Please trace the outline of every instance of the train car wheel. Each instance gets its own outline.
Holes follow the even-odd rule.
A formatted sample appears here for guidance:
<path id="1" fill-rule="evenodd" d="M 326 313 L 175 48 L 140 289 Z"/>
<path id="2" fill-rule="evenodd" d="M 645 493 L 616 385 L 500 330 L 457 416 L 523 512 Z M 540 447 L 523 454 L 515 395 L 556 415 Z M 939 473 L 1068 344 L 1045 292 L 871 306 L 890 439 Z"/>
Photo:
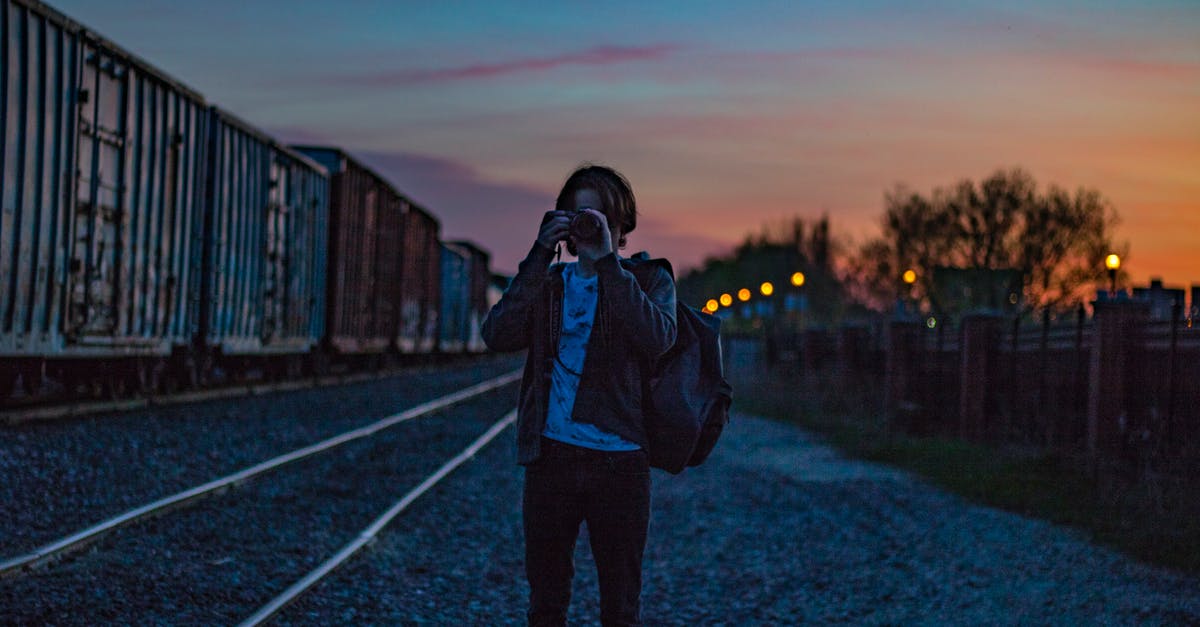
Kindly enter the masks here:
<path id="1" fill-rule="evenodd" d="M 20 375 L 24 393 L 31 397 L 35 397 L 39 395 L 45 382 L 45 361 L 41 359 L 33 359 L 24 363 L 20 369 Z"/>
<path id="2" fill-rule="evenodd" d="M 322 348 L 314 348 L 312 353 L 309 355 L 310 367 L 309 369 L 313 376 L 325 376 L 329 374 L 330 370 L 330 360 L 328 355 Z"/>
<path id="3" fill-rule="evenodd" d="M 182 358 L 180 362 L 179 374 L 183 385 L 188 389 L 194 390 L 200 388 L 207 379 L 206 374 L 208 369 L 205 365 L 208 361 L 195 351 L 188 351 Z"/>
<path id="4" fill-rule="evenodd" d="M 165 358 L 149 357 L 139 357 L 136 361 L 136 389 L 139 394 L 146 396 L 151 396 L 160 392 L 167 364 Z"/>
<path id="5" fill-rule="evenodd" d="M 285 377 L 288 380 L 295 380 L 300 378 L 303 374 L 303 357 L 300 355 L 290 355 L 286 357 L 285 368 L 286 368 Z"/>
<path id="6" fill-rule="evenodd" d="M 133 368 L 129 361 L 123 360 L 113 363 L 107 364 L 106 373 L 103 380 L 103 388 L 106 396 L 113 401 L 120 400 L 128 395 L 130 387 L 129 382 L 132 377 L 130 372 Z"/>
<path id="7" fill-rule="evenodd" d="M 0 368 L 0 402 L 7 402 L 11 397 L 16 385 L 17 373 L 15 369 L 5 368 Z"/>

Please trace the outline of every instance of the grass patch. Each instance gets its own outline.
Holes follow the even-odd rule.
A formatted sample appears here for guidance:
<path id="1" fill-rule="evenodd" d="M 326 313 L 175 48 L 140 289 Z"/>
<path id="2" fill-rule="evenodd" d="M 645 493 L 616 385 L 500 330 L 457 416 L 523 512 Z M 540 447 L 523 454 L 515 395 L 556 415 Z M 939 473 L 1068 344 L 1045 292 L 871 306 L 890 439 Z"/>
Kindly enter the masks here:
<path id="1" fill-rule="evenodd" d="M 917 474 L 935 485 L 977 503 L 1083 530 L 1097 543 L 1110 547 L 1142 561 L 1200 575 L 1200 491 L 1193 482 L 1163 479 L 1135 481 L 1117 479 L 1119 472 L 1092 473 L 1081 458 L 1026 447 L 988 446 L 940 436 L 915 436 L 899 432 L 883 419 L 880 383 L 867 381 L 840 382 L 823 375 L 801 377 L 782 369 L 734 378 L 736 410 L 798 424 L 823 436 L 828 442 L 848 456 L 892 465 Z"/>

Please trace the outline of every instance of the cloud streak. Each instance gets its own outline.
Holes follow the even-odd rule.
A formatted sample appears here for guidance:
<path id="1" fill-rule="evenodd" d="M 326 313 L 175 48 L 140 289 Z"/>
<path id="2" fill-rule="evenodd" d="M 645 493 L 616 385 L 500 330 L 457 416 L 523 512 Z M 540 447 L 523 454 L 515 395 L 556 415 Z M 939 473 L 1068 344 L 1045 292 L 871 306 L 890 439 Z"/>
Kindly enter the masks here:
<path id="1" fill-rule="evenodd" d="M 552 207 L 555 192 L 526 184 L 491 180 L 466 163 L 437 156 L 404 152 L 378 151 L 352 153 L 396 186 L 398 190 L 433 213 L 441 222 L 443 240 L 466 239 L 472 240 L 491 253 L 494 271 L 513 272 L 534 241 L 542 213 Z"/>
<path id="2" fill-rule="evenodd" d="M 366 87 L 389 87 L 433 83 L 486 79 L 515 74 L 544 72 L 567 66 L 605 66 L 662 59 L 676 51 L 678 46 L 667 44 L 649 46 L 598 46 L 570 53 L 490 63 L 479 63 L 453 67 L 433 69 L 405 69 L 356 75 L 325 77 L 325 83 Z"/>

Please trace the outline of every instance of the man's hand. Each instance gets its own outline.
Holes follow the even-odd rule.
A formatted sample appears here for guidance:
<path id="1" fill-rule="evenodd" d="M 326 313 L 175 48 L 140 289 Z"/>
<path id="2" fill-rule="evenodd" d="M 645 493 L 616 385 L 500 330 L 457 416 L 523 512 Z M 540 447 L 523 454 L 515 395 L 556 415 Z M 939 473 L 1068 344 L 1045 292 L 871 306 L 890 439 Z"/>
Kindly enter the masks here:
<path id="1" fill-rule="evenodd" d="M 557 244 L 568 237 L 570 220 L 565 212 L 555 211 L 549 211 L 544 216 L 537 237 L 537 241 L 547 249 L 554 250 Z"/>
<path id="2" fill-rule="evenodd" d="M 580 258 L 594 261 L 603 257 L 613 251 L 612 234 L 604 213 L 590 208 L 581 209 L 592 214 L 599 220 L 601 226 L 599 242 L 582 242 L 574 239 L 575 247 Z"/>

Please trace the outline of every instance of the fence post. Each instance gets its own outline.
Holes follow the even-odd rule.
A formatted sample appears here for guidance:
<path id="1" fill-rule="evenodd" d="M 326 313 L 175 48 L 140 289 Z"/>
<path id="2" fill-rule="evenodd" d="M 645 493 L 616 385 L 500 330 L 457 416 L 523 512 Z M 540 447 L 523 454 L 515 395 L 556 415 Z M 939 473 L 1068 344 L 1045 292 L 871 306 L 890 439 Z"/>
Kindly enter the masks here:
<path id="1" fill-rule="evenodd" d="M 1182 316 L 1182 302 L 1176 300 L 1171 307 L 1170 340 L 1168 358 L 1168 389 L 1165 441 L 1175 443 L 1181 434 L 1176 423 L 1176 390 L 1178 347 L 1179 324 Z"/>
<path id="2" fill-rule="evenodd" d="M 1037 403 L 1028 413 L 1026 439 L 1040 445 L 1052 446 L 1054 442 L 1057 422 L 1057 416 L 1061 410 L 1059 406 L 1050 407 L 1047 399 L 1048 393 L 1048 343 L 1050 328 L 1050 310 L 1048 306 L 1042 310 L 1042 324 L 1038 357 L 1038 386 Z"/>
<path id="3" fill-rule="evenodd" d="M 837 346 L 837 372 L 842 382 L 848 384 L 863 368 L 863 355 L 865 348 L 866 330 L 863 326 L 843 325 L 838 329 Z"/>
<path id="4" fill-rule="evenodd" d="M 915 407 L 914 399 L 919 369 L 918 361 L 923 358 L 921 354 L 923 328 L 919 322 L 905 319 L 894 319 L 889 322 L 888 331 L 885 373 L 885 408 L 890 424 L 903 415 L 906 422 Z"/>
<path id="5" fill-rule="evenodd" d="M 1087 419 L 1087 447 L 1089 454 L 1095 456 L 1119 450 L 1123 435 L 1123 422 L 1130 419 L 1131 392 L 1129 388 L 1131 359 L 1140 326 L 1148 319 L 1150 307 L 1149 302 L 1120 299 L 1094 302 L 1094 335 L 1091 350 L 1090 373 Z"/>
<path id="6" fill-rule="evenodd" d="M 997 363 L 1001 318 L 995 314 L 980 313 L 964 316 L 962 326 L 960 387 L 959 432 L 962 438 L 972 440 L 983 440 L 988 434 L 988 413 L 995 410 L 988 402 L 989 391 L 998 383 Z"/>

